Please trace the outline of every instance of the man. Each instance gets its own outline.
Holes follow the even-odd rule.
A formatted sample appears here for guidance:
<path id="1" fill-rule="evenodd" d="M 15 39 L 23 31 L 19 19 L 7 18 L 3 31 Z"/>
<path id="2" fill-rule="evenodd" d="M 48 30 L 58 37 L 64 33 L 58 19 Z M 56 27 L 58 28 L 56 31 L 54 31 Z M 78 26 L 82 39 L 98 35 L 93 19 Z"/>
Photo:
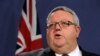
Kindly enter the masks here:
<path id="1" fill-rule="evenodd" d="M 26 53 L 21 54 L 20 56 L 100 56 L 92 53 L 90 53 L 85 51 L 80 48 L 77 42 L 78 37 L 81 30 L 81 27 L 80 26 L 78 17 L 74 11 L 67 7 L 63 6 L 59 6 L 55 8 L 49 13 L 49 14 L 47 18 L 47 40 L 49 48 L 45 49 L 42 49 Z"/>

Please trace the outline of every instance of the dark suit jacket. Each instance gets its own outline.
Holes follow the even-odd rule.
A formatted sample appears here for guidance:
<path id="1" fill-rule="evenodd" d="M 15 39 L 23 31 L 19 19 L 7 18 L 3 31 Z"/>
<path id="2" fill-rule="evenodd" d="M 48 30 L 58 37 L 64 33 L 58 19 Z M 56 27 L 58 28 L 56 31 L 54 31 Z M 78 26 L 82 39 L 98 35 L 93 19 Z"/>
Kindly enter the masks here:
<path id="1" fill-rule="evenodd" d="M 17 56 L 55 56 L 55 52 L 53 51 L 49 48 L 45 49 L 41 49 L 34 51 L 23 53 Z M 81 49 L 82 53 L 82 56 L 100 56 L 100 55 L 97 55 L 93 53 L 87 52 Z M 73 54 L 73 56 L 74 56 L 74 55 Z"/>

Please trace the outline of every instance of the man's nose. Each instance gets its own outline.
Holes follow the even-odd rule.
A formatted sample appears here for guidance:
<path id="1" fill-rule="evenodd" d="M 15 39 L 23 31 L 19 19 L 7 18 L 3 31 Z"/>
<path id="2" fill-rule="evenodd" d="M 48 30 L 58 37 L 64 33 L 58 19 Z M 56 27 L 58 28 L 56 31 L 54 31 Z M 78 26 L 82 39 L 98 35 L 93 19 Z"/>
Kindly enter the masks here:
<path id="1" fill-rule="evenodd" d="M 55 30 L 57 31 L 61 30 L 61 26 L 58 22 L 58 24 L 55 24 Z"/>

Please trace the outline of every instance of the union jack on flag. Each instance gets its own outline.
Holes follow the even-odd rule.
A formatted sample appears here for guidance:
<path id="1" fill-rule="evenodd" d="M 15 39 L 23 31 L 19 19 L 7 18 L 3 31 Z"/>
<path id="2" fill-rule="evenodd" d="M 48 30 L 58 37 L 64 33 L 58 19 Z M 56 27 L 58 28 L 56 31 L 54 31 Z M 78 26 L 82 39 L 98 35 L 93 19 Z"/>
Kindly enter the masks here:
<path id="1" fill-rule="evenodd" d="M 42 37 L 40 33 L 39 24 L 36 12 L 36 1 L 34 0 L 25 0 L 25 2 L 22 10 L 22 14 L 20 19 L 19 28 L 18 34 L 17 47 L 15 55 L 16 53 L 16 55 L 22 52 L 26 52 L 38 49 L 43 47 L 42 44 L 43 44 L 42 41 Z"/>

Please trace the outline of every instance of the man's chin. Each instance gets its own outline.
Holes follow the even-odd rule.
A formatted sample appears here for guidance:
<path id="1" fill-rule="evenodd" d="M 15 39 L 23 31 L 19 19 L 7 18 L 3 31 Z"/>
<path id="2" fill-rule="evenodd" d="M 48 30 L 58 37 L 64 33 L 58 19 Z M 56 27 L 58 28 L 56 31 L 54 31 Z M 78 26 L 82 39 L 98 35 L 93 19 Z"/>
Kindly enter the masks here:
<path id="1" fill-rule="evenodd" d="M 55 44 L 56 47 L 60 47 L 59 48 L 64 46 L 64 44 Z"/>

